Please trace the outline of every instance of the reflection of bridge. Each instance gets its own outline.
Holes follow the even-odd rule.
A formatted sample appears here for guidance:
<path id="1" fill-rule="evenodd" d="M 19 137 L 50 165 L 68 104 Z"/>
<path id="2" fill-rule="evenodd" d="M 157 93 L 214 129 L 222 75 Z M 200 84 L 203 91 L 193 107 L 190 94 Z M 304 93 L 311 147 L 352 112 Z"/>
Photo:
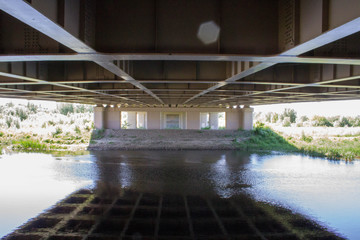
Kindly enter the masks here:
<path id="1" fill-rule="evenodd" d="M 288 210 L 263 203 L 259 203 L 244 194 L 236 198 L 224 199 L 214 197 L 210 198 L 193 195 L 161 194 L 144 193 L 132 191 L 123 191 L 120 196 L 112 197 L 97 196 L 87 189 L 83 189 L 71 195 L 51 209 L 32 220 L 8 236 L 3 240 L 54 239 L 84 240 L 127 239 L 185 239 L 189 240 L 196 239 L 336 239 L 342 239 L 311 221 Z"/>
<path id="2" fill-rule="evenodd" d="M 0 16 L 1 33 L 0 38 L 0 96 L 21 98 L 97 104 L 101 105 L 140 108 L 145 112 L 152 108 L 169 107 L 171 111 L 186 114 L 188 122 L 198 122 L 199 116 L 177 108 L 213 108 L 212 112 L 223 112 L 222 107 L 237 105 L 250 105 L 292 102 L 358 99 L 359 90 L 360 58 L 359 60 L 360 0 L 323 0 L 317 1 L 299 0 L 257 1 L 219 0 L 197 1 L 138 0 L 133 1 L 68 0 L 0 0 L 0 7 L 3 11 Z M 233 117 L 229 114 L 228 121 L 236 124 L 233 128 L 251 126 L 251 119 L 246 112 L 250 111 L 246 107 Z M 98 126 L 106 128 L 114 114 L 107 110 L 98 109 Z M 153 120 L 155 128 L 160 128 L 160 121 Z M 197 123 L 193 128 L 199 128 Z"/>

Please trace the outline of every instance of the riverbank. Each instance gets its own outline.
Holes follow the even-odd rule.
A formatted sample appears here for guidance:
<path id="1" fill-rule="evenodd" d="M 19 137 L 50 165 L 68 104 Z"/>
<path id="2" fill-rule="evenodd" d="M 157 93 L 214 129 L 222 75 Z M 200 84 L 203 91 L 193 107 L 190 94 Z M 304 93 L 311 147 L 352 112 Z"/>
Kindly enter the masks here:
<path id="1" fill-rule="evenodd" d="M 176 130 L 172 129 L 156 130 L 128 129 L 122 130 L 94 130 L 88 149 L 91 150 L 147 150 L 147 149 L 154 150 L 199 150 L 236 149 L 238 148 L 236 144 L 237 139 L 241 138 L 241 134 L 239 131 L 227 130 L 219 130 L 215 131 L 207 130 Z"/>
<path id="2" fill-rule="evenodd" d="M 71 134 L 69 132 L 54 134 L 56 133 L 42 135 L 19 132 L 0 132 L 0 152 L 41 152 L 61 154 L 80 154 L 88 150 L 98 150 L 102 151 L 113 150 L 238 150 L 254 152 L 272 152 L 270 151 L 301 153 L 313 156 L 324 157 L 331 159 L 351 160 L 360 158 L 360 134 L 355 133 L 351 134 L 347 133 L 343 135 L 330 135 L 324 130 L 325 135 L 317 134 L 312 134 L 308 131 L 304 131 L 297 133 L 287 133 L 276 131 L 261 125 L 256 127 L 252 131 L 232 130 L 158 130 L 128 129 L 116 130 L 104 129 L 89 131 L 83 131 Z"/>

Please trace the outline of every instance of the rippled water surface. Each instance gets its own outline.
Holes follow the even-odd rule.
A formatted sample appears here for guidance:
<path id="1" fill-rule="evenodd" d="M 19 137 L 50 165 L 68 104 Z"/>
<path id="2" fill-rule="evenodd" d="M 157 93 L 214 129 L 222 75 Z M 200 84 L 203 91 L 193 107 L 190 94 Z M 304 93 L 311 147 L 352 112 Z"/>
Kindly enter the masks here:
<path id="1" fill-rule="evenodd" d="M 258 200 L 269 202 L 286 207 L 310 217 L 333 230 L 350 239 L 358 239 L 360 235 L 360 206 L 358 202 L 360 198 L 360 167 L 359 162 L 348 163 L 308 157 L 299 155 L 281 155 L 277 154 L 265 155 L 249 154 L 232 151 L 107 151 L 105 152 L 93 152 L 88 155 L 68 157 L 55 157 L 44 154 L 29 154 L 23 153 L 8 155 L 0 155 L 0 237 L 4 236 L 31 218 L 37 215 L 77 189 L 84 187 L 91 187 L 104 194 L 113 194 L 121 188 L 131 189 L 144 192 L 211 195 L 225 198 L 233 196 L 245 191 Z"/>

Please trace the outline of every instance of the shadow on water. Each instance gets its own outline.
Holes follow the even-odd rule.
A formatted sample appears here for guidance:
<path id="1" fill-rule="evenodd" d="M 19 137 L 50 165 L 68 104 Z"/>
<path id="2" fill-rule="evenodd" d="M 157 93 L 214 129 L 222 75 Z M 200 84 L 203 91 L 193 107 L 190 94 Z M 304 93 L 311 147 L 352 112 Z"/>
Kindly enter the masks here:
<path id="1" fill-rule="evenodd" d="M 315 223 L 286 209 L 254 201 L 246 195 L 242 194 L 229 198 L 206 197 L 199 195 L 173 194 L 158 194 L 119 189 L 116 189 L 116 194 L 108 195 L 108 188 L 105 195 L 99 195 L 88 189 L 83 189 L 71 195 L 46 212 L 24 225 L 4 239 L 8 240 L 35 239 L 92 239 L 192 239 L 341 239 Z"/>
<path id="2" fill-rule="evenodd" d="M 36 239 L 62 240 L 67 239 L 178 239 L 342 239 L 331 232 L 308 219 L 287 209 L 256 201 L 243 191 L 252 185 L 242 173 L 251 161 L 250 154 L 236 151 L 202 151 L 200 155 L 198 151 L 105 151 L 92 153 L 96 175 L 92 177 L 95 182 L 91 188 L 79 190 L 60 201 L 46 212 L 31 220 L 3 239 L 7 240 Z"/>

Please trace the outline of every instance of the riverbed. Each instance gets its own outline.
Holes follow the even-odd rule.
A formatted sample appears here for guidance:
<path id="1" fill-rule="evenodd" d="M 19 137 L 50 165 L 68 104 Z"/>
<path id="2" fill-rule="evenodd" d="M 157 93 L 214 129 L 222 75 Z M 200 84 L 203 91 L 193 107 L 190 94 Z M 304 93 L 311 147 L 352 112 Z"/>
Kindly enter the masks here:
<path id="1" fill-rule="evenodd" d="M 358 161 L 348 163 L 298 155 L 274 153 L 261 155 L 242 152 L 241 151 L 93 151 L 86 155 L 57 157 L 48 154 L 22 153 L 0 155 L 0 189 L 1 193 L 0 208 L 0 237 L 4 236 L 32 218 L 49 208 L 76 190 L 83 188 L 99 189 L 104 194 L 111 194 L 119 189 L 128 189 L 140 192 L 146 192 L 162 194 L 193 194 L 223 198 L 229 198 L 245 193 L 257 200 L 285 207 L 294 212 L 300 213 L 341 236 L 351 239 L 357 239 L 360 235 L 359 223 L 360 219 L 360 207 L 357 202 L 360 197 L 360 165 Z"/>

